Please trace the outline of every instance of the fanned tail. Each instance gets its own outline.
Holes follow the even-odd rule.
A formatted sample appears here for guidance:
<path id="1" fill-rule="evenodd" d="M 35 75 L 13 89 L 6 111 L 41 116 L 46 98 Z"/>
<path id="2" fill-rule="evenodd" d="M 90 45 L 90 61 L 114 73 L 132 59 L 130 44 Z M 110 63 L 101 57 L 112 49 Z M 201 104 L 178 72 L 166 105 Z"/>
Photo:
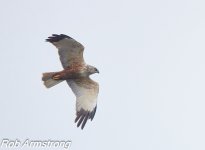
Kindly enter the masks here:
<path id="1" fill-rule="evenodd" d="M 44 85 L 48 88 L 50 88 L 62 82 L 63 81 L 65 80 L 56 80 L 52 79 L 53 75 L 57 72 L 46 72 L 48 73 L 43 73 L 42 81 L 44 81 Z"/>

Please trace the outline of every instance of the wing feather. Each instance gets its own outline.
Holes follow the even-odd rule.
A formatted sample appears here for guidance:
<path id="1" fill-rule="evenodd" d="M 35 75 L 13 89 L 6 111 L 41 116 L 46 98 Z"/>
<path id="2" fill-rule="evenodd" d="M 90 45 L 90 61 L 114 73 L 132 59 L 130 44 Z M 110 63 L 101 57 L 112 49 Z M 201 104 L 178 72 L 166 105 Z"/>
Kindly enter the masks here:
<path id="1" fill-rule="evenodd" d="M 60 55 L 60 60 L 62 64 L 63 67 L 66 68 L 75 65 L 83 65 L 85 64 L 83 56 L 84 46 L 80 43 L 78 42 L 74 39 L 66 35 L 62 34 L 59 35 L 55 34 L 51 34 L 53 35 L 49 37 L 45 40 L 48 42 L 52 43 L 58 49 L 59 57 Z"/>
<path id="2" fill-rule="evenodd" d="M 89 78 L 79 78 L 81 79 L 67 80 L 68 85 L 70 86 L 76 97 L 76 117 L 75 122 L 77 123 L 77 127 L 81 126 L 81 129 L 83 129 L 88 119 L 92 119 L 91 120 L 94 118 L 97 106 L 97 98 L 99 90 L 99 86 L 98 83 Z"/>

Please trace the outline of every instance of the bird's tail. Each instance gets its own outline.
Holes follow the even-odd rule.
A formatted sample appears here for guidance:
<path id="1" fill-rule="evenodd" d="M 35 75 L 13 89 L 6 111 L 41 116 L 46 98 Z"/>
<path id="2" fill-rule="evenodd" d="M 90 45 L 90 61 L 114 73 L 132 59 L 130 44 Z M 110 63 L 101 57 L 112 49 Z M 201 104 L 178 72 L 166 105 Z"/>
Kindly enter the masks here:
<path id="1" fill-rule="evenodd" d="M 44 85 L 48 88 L 50 88 L 62 82 L 63 81 L 65 80 L 56 80 L 52 79 L 53 75 L 57 72 L 46 72 L 48 73 L 43 73 L 42 81 L 44 81 Z"/>

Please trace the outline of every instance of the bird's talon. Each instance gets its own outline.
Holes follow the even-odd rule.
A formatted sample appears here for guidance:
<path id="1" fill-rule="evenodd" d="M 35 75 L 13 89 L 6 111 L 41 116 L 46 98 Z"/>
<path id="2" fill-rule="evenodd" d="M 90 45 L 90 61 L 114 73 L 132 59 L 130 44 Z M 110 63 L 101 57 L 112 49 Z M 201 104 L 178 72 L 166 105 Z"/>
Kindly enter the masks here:
<path id="1" fill-rule="evenodd" d="M 55 80 L 59 80 L 60 79 L 60 75 L 54 75 L 52 78 Z"/>

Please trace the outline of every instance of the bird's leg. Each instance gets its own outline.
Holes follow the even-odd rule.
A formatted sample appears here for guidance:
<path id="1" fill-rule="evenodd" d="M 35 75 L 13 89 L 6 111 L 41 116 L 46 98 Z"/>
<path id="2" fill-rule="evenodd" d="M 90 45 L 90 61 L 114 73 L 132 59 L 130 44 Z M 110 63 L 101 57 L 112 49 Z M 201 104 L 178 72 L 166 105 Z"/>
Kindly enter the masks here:
<path id="1" fill-rule="evenodd" d="M 60 74 L 56 74 L 51 78 L 55 80 L 60 80 L 61 75 Z"/>
<path id="2" fill-rule="evenodd" d="M 52 77 L 52 79 L 57 80 L 65 80 L 73 77 L 73 74 L 75 70 L 72 68 L 66 68 L 65 70 L 55 73 Z"/>
<path id="3" fill-rule="evenodd" d="M 55 73 L 52 77 L 52 79 L 57 80 L 64 80 L 65 74 L 65 72 L 63 71 L 62 71 Z"/>

